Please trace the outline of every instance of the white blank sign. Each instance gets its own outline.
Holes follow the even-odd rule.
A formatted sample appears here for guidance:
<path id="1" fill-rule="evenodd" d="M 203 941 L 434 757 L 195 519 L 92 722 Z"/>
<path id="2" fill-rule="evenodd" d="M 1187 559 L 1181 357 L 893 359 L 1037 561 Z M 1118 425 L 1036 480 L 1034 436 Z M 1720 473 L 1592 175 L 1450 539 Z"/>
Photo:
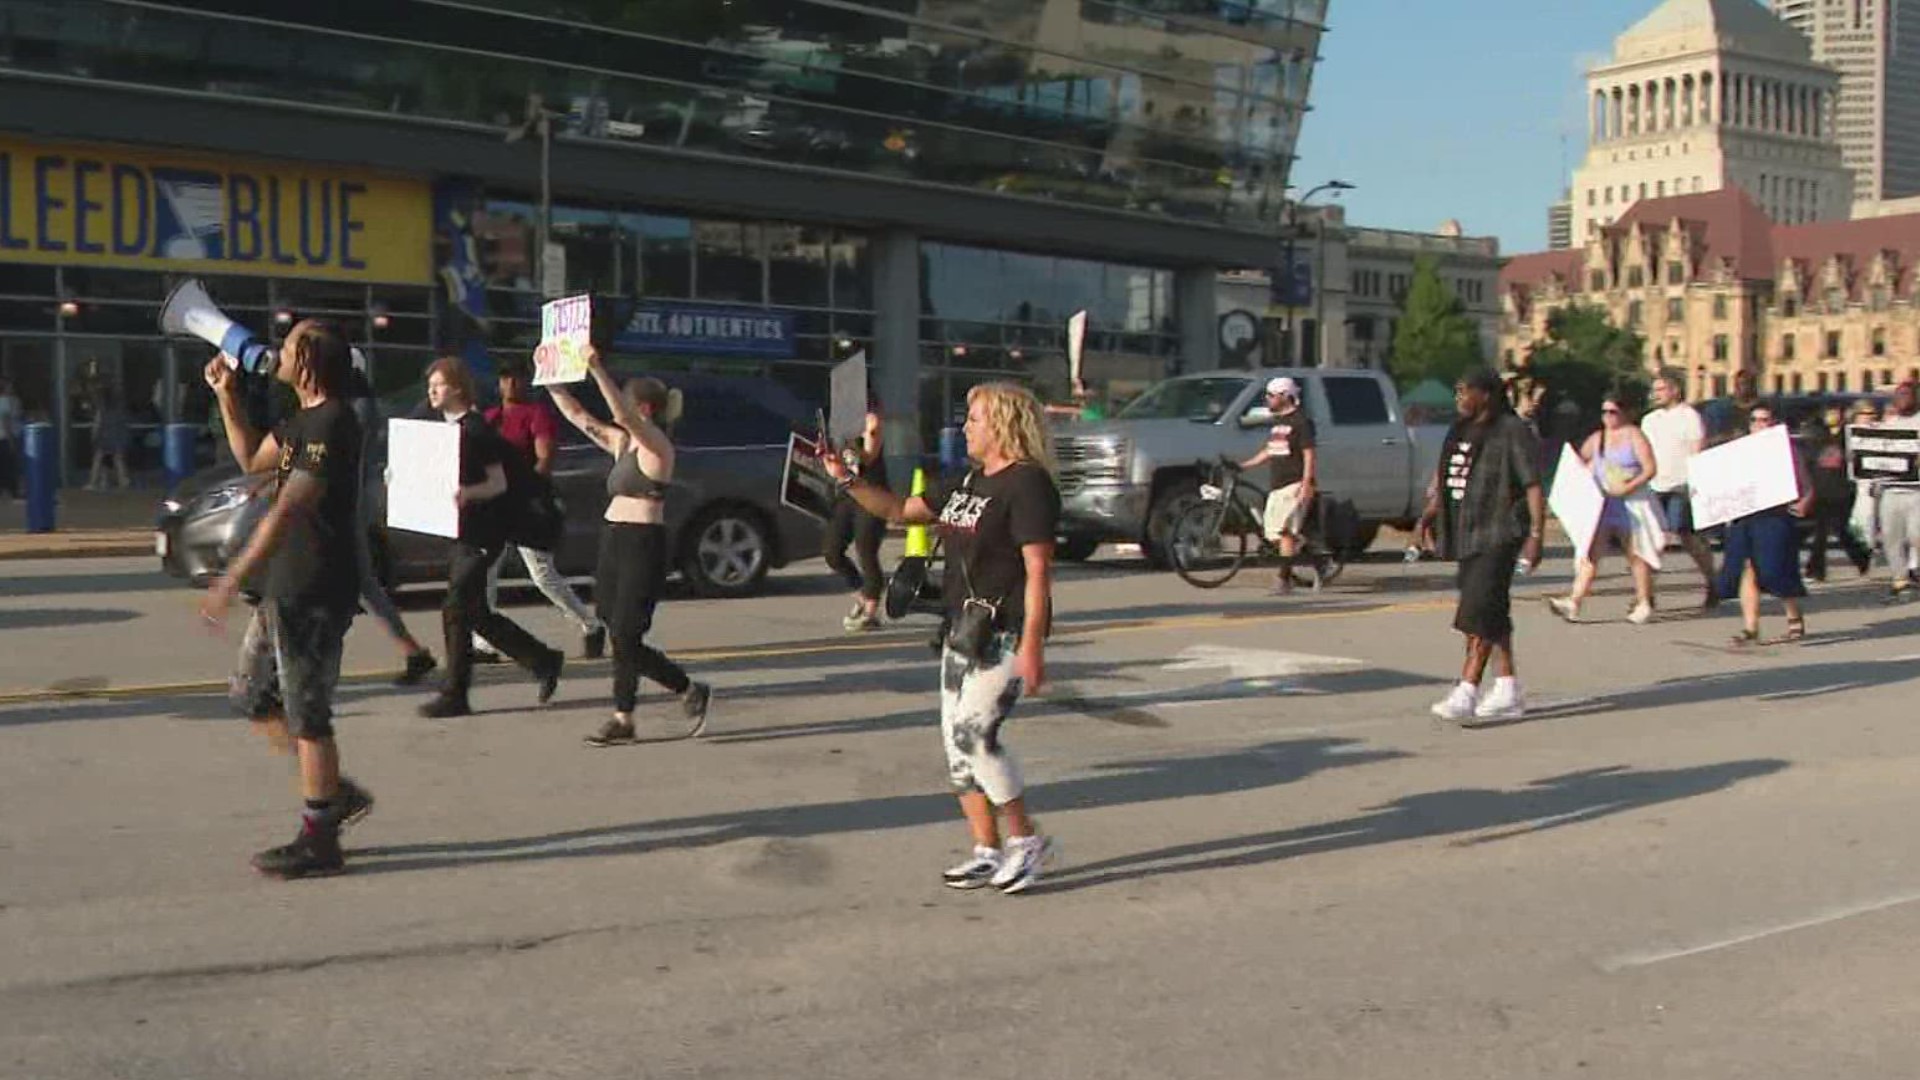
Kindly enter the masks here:
<path id="1" fill-rule="evenodd" d="M 1548 502 L 1553 513 L 1560 521 L 1574 547 L 1575 561 L 1585 560 L 1604 509 L 1605 497 L 1586 464 L 1571 445 L 1563 446 Z"/>
<path id="2" fill-rule="evenodd" d="M 389 479 L 387 491 L 387 523 L 388 527 L 457 539 L 459 531 L 458 508 L 454 498 L 459 485 L 460 457 L 460 425 L 441 421 L 393 419 L 389 421 L 388 445 Z"/>
<path id="3" fill-rule="evenodd" d="M 1701 452 L 1688 461 L 1688 478 L 1694 527 L 1701 530 L 1797 500 L 1799 494 L 1791 442 L 1786 427 L 1775 426 Z"/>

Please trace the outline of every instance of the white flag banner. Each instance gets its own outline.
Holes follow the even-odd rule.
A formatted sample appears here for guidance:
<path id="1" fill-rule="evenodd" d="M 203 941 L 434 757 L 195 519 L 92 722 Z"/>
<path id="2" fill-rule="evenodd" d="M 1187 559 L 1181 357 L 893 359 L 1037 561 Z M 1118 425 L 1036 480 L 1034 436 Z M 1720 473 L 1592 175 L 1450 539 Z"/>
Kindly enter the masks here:
<path id="1" fill-rule="evenodd" d="M 457 539 L 459 532 L 459 515 L 455 497 L 459 484 L 460 458 L 460 425 L 443 421 L 392 419 L 389 423 L 388 443 L 389 477 L 387 492 L 387 523 L 388 527 Z"/>
<path id="2" fill-rule="evenodd" d="M 1586 559 L 1604 509 L 1605 495 L 1576 451 L 1570 446 L 1563 446 L 1548 501 L 1550 509 L 1559 520 L 1574 548 L 1574 556 L 1576 563 Z"/>

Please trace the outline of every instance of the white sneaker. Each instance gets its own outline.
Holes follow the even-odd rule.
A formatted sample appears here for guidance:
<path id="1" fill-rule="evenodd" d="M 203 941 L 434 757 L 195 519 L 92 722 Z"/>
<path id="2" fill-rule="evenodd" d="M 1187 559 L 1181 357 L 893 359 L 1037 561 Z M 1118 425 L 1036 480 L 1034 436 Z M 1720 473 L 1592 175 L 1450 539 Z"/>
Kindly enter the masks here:
<path id="1" fill-rule="evenodd" d="M 1513 720 L 1525 717 L 1525 703 L 1516 680 L 1502 678 L 1496 680 L 1491 690 L 1480 699 L 1473 711 L 1475 718 L 1481 720 Z"/>
<path id="2" fill-rule="evenodd" d="M 1468 683 L 1457 683 L 1446 698 L 1432 706 L 1430 710 L 1434 716 L 1444 720 L 1460 720 L 1472 716 L 1475 711 L 1477 699 L 1477 688 Z"/>
<path id="3" fill-rule="evenodd" d="M 976 889 L 989 884 L 1002 868 L 1003 860 L 1000 850 L 976 845 L 969 859 L 948 869 L 943 872 L 943 882 L 947 887 L 957 889 Z"/>
<path id="4" fill-rule="evenodd" d="M 1000 868 L 991 878 L 991 884 L 1005 894 L 1014 894 L 1024 891 L 1038 882 L 1041 869 L 1054 855 L 1054 845 L 1049 837 L 1037 834 L 1033 836 L 1011 838 L 1007 840 Z"/>
<path id="5" fill-rule="evenodd" d="M 1634 625 L 1644 625 L 1650 622 L 1654 615 L 1654 610 L 1650 604 L 1642 602 L 1634 605 L 1627 616 L 1627 620 Z"/>
<path id="6" fill-rule="evenodd" d="M 1549 597 L 1546 601 L 1551 610 L 1570 623 L 1576 623 L 1580 621 L 1579 608 L 1578 603 L 1567 597 Z"/>

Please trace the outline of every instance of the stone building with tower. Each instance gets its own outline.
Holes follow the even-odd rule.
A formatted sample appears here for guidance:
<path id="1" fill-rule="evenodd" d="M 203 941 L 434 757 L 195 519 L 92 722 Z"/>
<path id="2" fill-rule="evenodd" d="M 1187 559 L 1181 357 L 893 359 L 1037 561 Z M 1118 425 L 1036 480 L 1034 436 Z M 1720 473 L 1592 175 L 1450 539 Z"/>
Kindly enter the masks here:
<path id="1" fill-rule="evenodd" d="M 1642 200 L 1715 191 L 1732 185 L 1744 189 L 1771 220 L 1789 224 L 1846 219 L 1852 202 L 1852 177 L 1842 161 L 1834 118 L 1840 80 L 1833 69 L 1814 62 L 1808 39 L 1752 0 L 1667 0 L 1616 39 L 1613 56 L 1587 73 L 1589 147 L 1573 181 L 1572 242 L 1578 248 Z"/>

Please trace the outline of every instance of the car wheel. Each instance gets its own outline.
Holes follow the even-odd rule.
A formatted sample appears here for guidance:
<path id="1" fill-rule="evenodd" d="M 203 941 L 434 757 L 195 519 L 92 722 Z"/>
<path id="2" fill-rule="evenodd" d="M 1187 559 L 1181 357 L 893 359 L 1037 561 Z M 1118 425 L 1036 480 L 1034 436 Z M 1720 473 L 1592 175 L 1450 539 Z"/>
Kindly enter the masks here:
<path id="1" fill-rule="evenodd" d="M 1197 480 L 1188 478 L 1169 482 L 1154 498 L 1147 515 L 1146 532 L 1142 544 L 1142 551 L 1150 567 L 1157 569 L 1172 569 L 1166 539 L 1173 525 L 1199 497 Z"/>
<path id="2" fill-rule="evenodd" d="M 1058 559 L 1071 562 L 1083 562 L 1090 558 L 1099 546 L 1101 540 L 1093 536 L 1070 536 L 1056 543 L 1055 554 Z"/>
<path id="3" fill-rule="evenodd" d="M 773 550 L 769 531 L 762 519 L 749 509 L 722 506 L 703 511 L 689 527 L 683 547 L 681 569 L 691 588 L 700 596 L 724 598 L 744 597 L 758 592 L 771 566 Z"/>

